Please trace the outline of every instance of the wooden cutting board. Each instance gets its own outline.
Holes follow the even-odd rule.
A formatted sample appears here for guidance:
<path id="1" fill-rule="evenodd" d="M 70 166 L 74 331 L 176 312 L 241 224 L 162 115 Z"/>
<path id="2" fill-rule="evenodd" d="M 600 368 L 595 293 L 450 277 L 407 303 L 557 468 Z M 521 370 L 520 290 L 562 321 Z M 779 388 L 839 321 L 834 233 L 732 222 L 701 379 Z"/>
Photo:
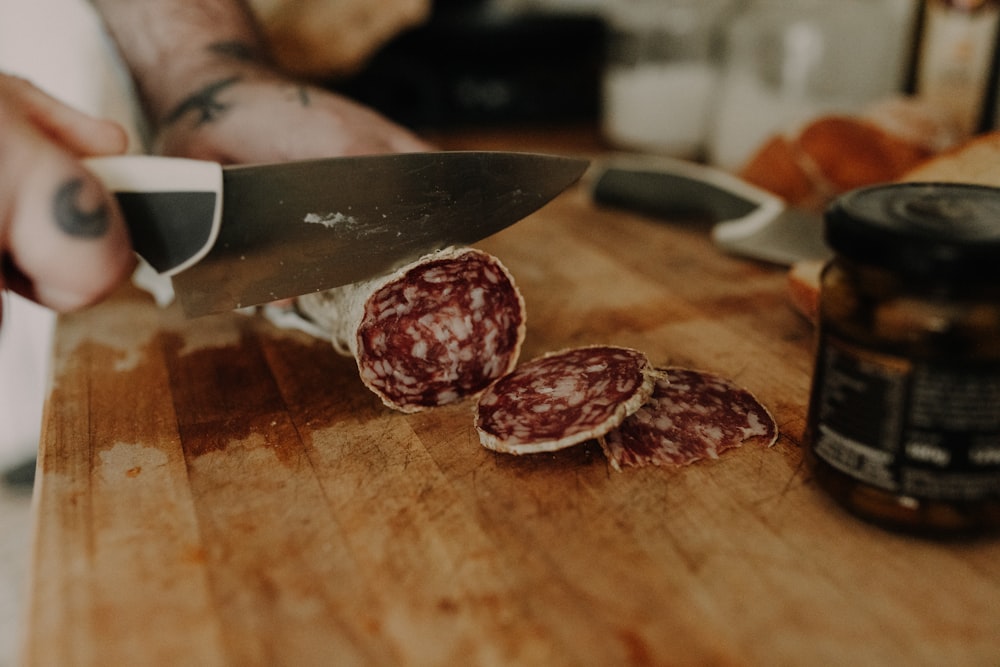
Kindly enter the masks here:
<path id="1" fill-rule="evenodd" d="M 353 362 L 304 334 L 280 330 L 258 318 L 232 314 L 185 321 L 175 308 L 159 309 L 134 290 L 59 322 L 36 492 L 37 529 L 24 647 L 26 665 L 832 665 L 1000 665 L 1000 545 L 995 541 L 940 543 L 887 533 L 848 516 L 823 496 L 804 467 L 801 446 L 812 361 L 813 330 L 786 302 L 784 271 L 719 255 L 700 226 L 673 226 L 592 205 L 581 186 L 481 246 L 505 261 L 525 294 L 529 325 L 523 359 L 574 344 L 611 343 L 641 348 L 658 364 L 678 364 L 720 372 L 752 390 L 774 412 L 783 435 L 773 449 L 744 448 L 684 469 L 612 469 L 592 443 L 552 455 L 512 457 L 483 450 L 473 430 L 470 402 L 408 416 L 389 411 L 359 382 Z"/>

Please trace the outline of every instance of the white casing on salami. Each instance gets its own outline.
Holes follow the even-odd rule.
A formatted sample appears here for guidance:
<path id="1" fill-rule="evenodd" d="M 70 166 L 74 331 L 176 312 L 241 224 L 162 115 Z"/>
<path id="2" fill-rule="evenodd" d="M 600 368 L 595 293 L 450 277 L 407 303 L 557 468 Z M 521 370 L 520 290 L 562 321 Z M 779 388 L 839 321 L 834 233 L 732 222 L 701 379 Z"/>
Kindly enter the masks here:
<path id="1" fill-rule="evenodd" d="M 514 454 L 526 454 L 559 450 L 603 435 L 641 407 L 649 398 L 658 374 L 643 353 L 629 348 L 595 345 L 551 352 L 522 365 L 490 386 L 479 398 L 476 408 L 475 424 L 482 446 L 492 450 Z"/>
<path id="2" fill-rule="evenodd" d="M 488 384 L 515 368 L 526 331 L 524 301 L 509 272 L 498 259 L 479 249 L 451 247 L 425 256 L 388 275 L 367 281 L 297 298 L 297 309 L 324 331 L 328 331 L 335 350 L 355 358 L 363 383 L 383 400 L 384 405 L 403 412 L 413 412 L 449 403 L 480 393 Z"/>

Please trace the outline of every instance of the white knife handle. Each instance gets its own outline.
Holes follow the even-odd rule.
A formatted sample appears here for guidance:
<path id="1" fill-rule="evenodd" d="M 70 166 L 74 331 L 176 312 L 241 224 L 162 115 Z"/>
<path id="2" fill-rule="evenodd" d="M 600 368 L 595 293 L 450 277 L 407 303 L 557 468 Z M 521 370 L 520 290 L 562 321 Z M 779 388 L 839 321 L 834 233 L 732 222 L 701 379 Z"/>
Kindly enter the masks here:
<path id="1" fill-rule="evenodd" d="M 221 165 L 212 162 L 180 158 L 128 155 L 84 159 L 84 164 L 116 197 L 130 232 L 134 250 L 158 272 L 167 275 L 174 275 L 197 263 L 213 246 L 218 236 L 221 219 L 223 178 Z"/>
<path id="2" fill-rule="evenodd" d="M 593 186 L 595 201 L 635 208 L 644 212 L 674 217 L 686 213 L 710 213 L 717 223 L 712 230 L 712 237 L 723 245 L 759 231 L 786 209 L 786 203 L 779 197 L 719 169 L 689 161 L 661 156 L 626 155 L 613 157 L 606 161 Z"/>

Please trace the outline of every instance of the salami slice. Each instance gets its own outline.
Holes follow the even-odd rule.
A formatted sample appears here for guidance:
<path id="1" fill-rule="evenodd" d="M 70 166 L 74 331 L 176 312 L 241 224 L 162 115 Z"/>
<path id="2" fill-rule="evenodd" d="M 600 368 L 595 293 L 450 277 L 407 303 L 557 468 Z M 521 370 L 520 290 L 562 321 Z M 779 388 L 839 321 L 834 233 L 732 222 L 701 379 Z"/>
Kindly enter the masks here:
<path id="1" fill-rule="evenodd" d="M 706 458 L 716 458 L 725 451 L 749 442 L 769 447 L 777 441 L 777 426 L 771 414 L 751 393 L 727 379 L 708 372 L 673 367 L 662 369 L 668 379 L 657 381 L 650 400 L 619 426 L 599 440 L 613 468 L 620 471 L 623 467 L 649 465 L 681 467 Z"/>
<path id="2" fill-rule="evenodd" d="M 298 298 L 296 307 L 307 317 L 329 333 L 335 349 L 356 359 L 361 379 L 389 407 L 406 413 L 451 403 L 477 393 L 515 367 L 525 334 L 525 311 L 523 299 L 509 272 L 496 257 L 472 248 L 450 248 L 427 256 L 385 277 Z"/>
<path id="3" fill-rule="evenodd" d="M 496 382 L 481 395 L 477 403 L 475 423 L 482 445 L 493 450 L 515 454 L 555 451 L 605 434 L 638 409 L 650 397 L 656 375 L 644 354 L 633 349 L 610 346 L 589 346 L 550 353 L 522 365 Z"/>

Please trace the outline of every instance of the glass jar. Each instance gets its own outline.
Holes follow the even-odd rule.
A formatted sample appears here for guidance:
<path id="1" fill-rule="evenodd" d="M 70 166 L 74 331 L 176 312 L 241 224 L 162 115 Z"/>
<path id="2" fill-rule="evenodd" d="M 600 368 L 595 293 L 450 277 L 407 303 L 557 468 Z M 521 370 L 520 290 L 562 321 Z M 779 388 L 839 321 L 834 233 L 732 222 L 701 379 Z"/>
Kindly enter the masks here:
<path id="1" fill-rule="evenodd" d="M 806 455 L 817 484 L 853 513 L 891 527 L 938 534 L 971 532 L 1000 527 L 1000 189 L 972 185 L 907 183 L 862 189 L 840 197 L 826 213 L 826 235 L 835 255 L 824 271 L 821 282 L 819 339 L 806 433 Z"/>
<path id="2" fill-rule="evenodd" d="M 718 76 L 715 46 L 720 18 L 729 5 L 729 0 L 626 0 L 611 4 L 608 12 L 609 34 L 602 85 L 602 131 L 607 141 L 618 147 L 691 159 L 699 157 L 703 152 Z"/>

